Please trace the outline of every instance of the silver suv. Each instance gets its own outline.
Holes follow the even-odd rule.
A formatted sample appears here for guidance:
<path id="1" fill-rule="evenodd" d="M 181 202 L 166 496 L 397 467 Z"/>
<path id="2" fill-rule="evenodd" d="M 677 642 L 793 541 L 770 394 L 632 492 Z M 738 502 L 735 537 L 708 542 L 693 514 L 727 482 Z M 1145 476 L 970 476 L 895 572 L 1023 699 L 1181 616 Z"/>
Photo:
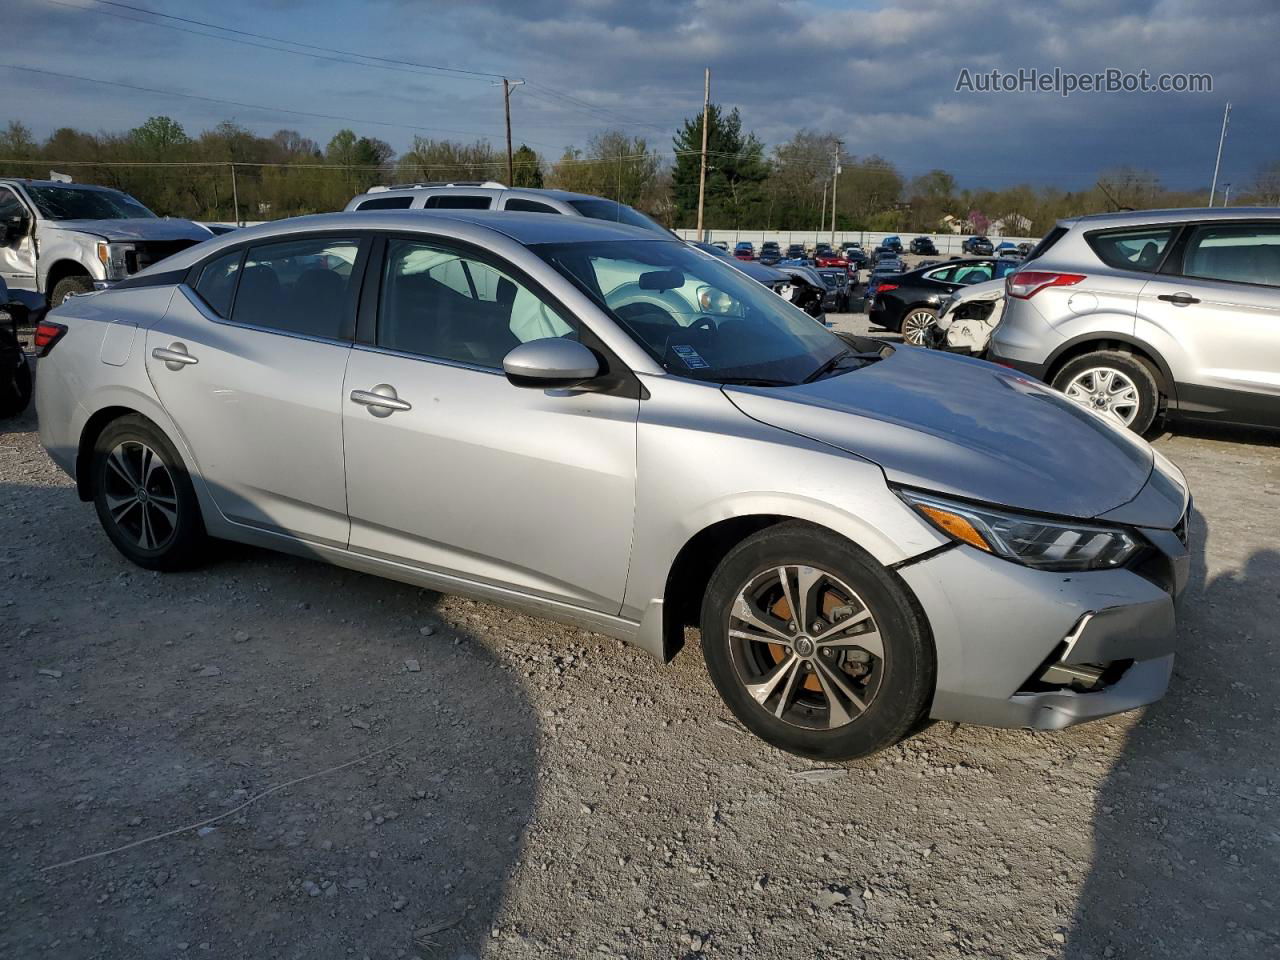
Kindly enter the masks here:
<path id="1" fill-rule="evenodd" d="M 1022 268 L 1007 279 L 1007 307 L 992 337 L 990 359 L 1043 379 L 1084 405 L 1115 418 L 1138 434 L 1147 431 L 1162 412 L 1193 418 L 1265 425 L 1280 423 L 1280 208 L 1218 208 L 1127 212 L 1060 221 L 1029 256 Z"/>
<path id="2" fill-rule="evenodd" d="M 346 206 L 345 211 L 359 211 L 407 209 L 444 210 L 502 210 L 512 212 L 539 213 L 575 216 L 626 224 L 670 236 L 670 231 L 635 209 L 617 201 L 597 196 L 553 189 L 529 188 L 510 188 L 497 181 L 457 181 L 445 183 L 419 183 L 372 187 L 367 193 L 356 196 Z"/>

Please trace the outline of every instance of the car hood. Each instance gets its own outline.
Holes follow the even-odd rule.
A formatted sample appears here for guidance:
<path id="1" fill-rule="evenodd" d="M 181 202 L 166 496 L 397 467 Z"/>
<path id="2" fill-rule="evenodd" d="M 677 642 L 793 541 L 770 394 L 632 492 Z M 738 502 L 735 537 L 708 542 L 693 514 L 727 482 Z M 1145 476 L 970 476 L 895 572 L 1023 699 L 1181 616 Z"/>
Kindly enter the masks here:
<path id="1" fill-rule="evenodd" d="M 725 387 L 725 393 L 738 408 L 753 419 L 828 444 L 879 464 L 890 482 L 1013 508 L 1077 518 L 1097 517 L 1131 501 L 1141 493 L 1153 470 L 1154 454 L 1145 441 L 1091 413 L 1045 385 L 989 363 L 940 352 L 906 347 L 866 366 L 808 384 L 782 388 Z"/>
<path id="2" fill-rule="evenodd" d="M 111 241 L 169 241 L 187 239 L 198 241 L 211 238 L 210 231 L 191 221 L 180 219 L 143 218 L 126 219 L 107 219 L 44 221 L 41 226 L 57 230 L 90 234 Z"/>

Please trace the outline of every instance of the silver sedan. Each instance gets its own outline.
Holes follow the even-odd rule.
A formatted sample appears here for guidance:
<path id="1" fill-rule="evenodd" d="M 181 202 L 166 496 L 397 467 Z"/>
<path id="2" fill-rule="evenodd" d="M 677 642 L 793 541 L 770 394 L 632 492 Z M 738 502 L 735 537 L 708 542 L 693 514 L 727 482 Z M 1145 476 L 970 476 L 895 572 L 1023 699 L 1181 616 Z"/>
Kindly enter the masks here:
<path id="1" fill-rule="evenodd" d="M 40 326 L 37 398 L 42 442 L 95 508 L 108 538 L 135 564 L 166 571 L 203 562 L 209 537 L 251 542 L 418 585 L 507 604 L 620 638 L 668 661 L 696 626 L 711 679 L 731 710 L 766 741 L 804 756 L 841 760 L 881 749 L 909 734 L 925 717 L 1049 729 L 1139 706 L 1162 696 L 1173 668 L 1174 598 L 1186 579 L 1188 491 L 1180 473 L 1141 440 L 1022 375 L 974 360 L 834 334 L 733 268 L 685 244 L 627 226 L 543 214 L 399 211 L 326 215 L 278 222 L 205 241 L 104 292 L 70 299 Z"/>

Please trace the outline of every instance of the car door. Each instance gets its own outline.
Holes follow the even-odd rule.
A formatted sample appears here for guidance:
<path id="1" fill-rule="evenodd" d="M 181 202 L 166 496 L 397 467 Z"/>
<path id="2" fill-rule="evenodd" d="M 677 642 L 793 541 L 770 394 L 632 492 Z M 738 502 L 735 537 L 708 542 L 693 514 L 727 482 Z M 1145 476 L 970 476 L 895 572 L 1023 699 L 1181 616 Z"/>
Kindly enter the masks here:
<path id="1" fill-rule="evenodd" d="M 420 237 L 390 236 L 383 241 L 376 286 L 370 286 L 362 312 L 361 341 L 352 350 L 343 387 L 343 417 L 352 551 L 611 614 L 621 608 L 631 543 L 635 490 L 638 391 L 596 392 L 528 389 L 513 386 L 501 372 L 502 357 L 519 343 L 549 337 L 591 337 L 577 321 L 528 278 L 501 261 L 475 251 Z M 365 328 L 367 315 L 376 315 L 372 331 Z"/>
<path id="2" fill-rule="evenodd" d="M 146 368 L 162 404 L 178 426 L 218 509 L 231 522 L 345 548 L 349 533 L 341 429 L 341 391 L 368 242 L 357 234 L 300 235 L 239 246 L 206 260 L 175 293 L 165 316 L 146 333 Z"/>
<path id="3" fill-rule="evenodd" d="M 30 227 L 32 216 L 24 203 L 10 187 L 0 184 L 0 275 L 11 290 L 36 290 L 35 256 Z M 20 222 L 25 222 L 29 227 L 20 233 L 10 230 Z"/>
<path id="4" fill-rule="evenodd" d="M 1179 406 L 1184 412 L 1255 422 L 1274 422 L 1280 415 L 1280 221 L 1244 222 L 1226 221 L 1192 225 L 1184 233 L 1163 269 L 1144 286 L 1139 296 L 1137 334 L 1160 351 L 1174 375 Z"/>

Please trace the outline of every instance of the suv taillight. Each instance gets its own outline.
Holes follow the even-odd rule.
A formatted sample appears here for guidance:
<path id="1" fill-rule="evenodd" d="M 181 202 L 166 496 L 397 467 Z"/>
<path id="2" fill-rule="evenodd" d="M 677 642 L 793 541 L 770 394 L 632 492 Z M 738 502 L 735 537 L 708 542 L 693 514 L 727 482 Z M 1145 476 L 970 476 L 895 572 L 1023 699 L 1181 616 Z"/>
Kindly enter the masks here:
<path id="1" fill-rule="evenodd" d="M 40 321 L 36 327 L 33 338 L 33 342 L 37 357 L 46 357 L 56 344 L 67 332 L 67 325 L 46 321 Z"/>
<path id="2" fill-rule="evenodd" d="M 1008 276 L 1006 283 L 1006 294 L 1011 297 L 1022 299 L 1029 299 L 1042 290 L 1050 287 L 1075 285 L 1086 279 L 1085 275 L 1038 271 L 1019 271 Z"/>

